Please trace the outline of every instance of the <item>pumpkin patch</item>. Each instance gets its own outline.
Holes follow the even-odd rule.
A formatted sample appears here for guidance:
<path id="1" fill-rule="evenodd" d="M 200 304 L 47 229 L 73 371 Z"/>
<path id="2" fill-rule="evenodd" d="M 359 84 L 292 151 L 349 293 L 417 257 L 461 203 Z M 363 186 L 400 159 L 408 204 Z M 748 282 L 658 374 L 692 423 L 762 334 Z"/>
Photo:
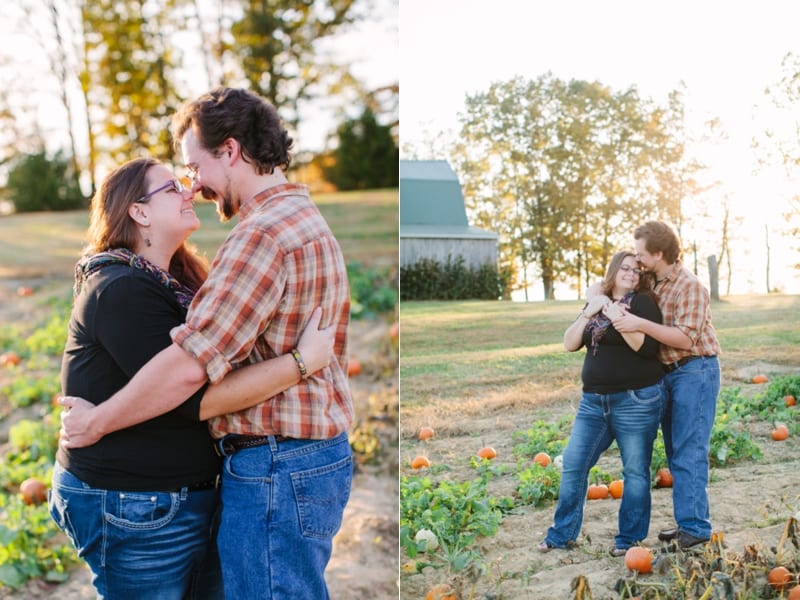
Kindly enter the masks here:
<path id="1" fill-rule="evenodd" d="M 772 512 L 763 526 L 774 524 L 788 508 L 794 514 L 800 509 L 790 492 L 772 484 L 764 485 L 763 501 L 752 486 L 765 480 L 757 474 L 772 473 L 788 488 L 794 480 L 786 465 L 794 465 L 800 436 L 796 407 L 787 407 L 784 396 L 800 397 L 800 373 L 779 377 L 772 366 L 761 367 L 770 380 L 761 385 L 747 385 L 754 372 L 747 365 L 725 366 L 710 440 L 709 455 L 713 540 L 684 551 L 668 552 L 674 544 L 658 540 L 658 531 L 672 526 L 672 488 L 672 481 L 661 431 L 655 440 L 650 472 L 653 509 L 649 530 L 642 542 L 645 561 L 629 569 L 623 558 L 608 558 L 618 531 L 618 513 L 629 481 L 622 481 L 621 450 L 613 443 L 588 474 L 583 523 L 573 545 L 539 554 L 537 550 L 553 523 L 563 472 L 556 467 L 556 458 L 565 454 L 581 398 L 578 384 L 563 384 L 564 374 L 552 371 L 554 386 L 546 379 L 537 380 L 535 387 L 519 387 L 527 395 L 541 391 L 542 410 L 520 400 L 518 390 L 483 393 L 476 380 L 459 384 L 460 379 L 474 375 L 458 361 L 463 350 L 446 355 L 460 364 L 458 371 L 447 377 L 447 388 L 460 390 L 450 401 L 423 391 L 430 372 L 425 371 L 412 398 L 416 403 L 402 408 L 418 423 L 415 435 L 432 415 L 447 415 L 447 436 L 430 445 L 435 470 L 419 472 L 401 466 L 401 530 L 408 523 L 408 538 L 401 537 L 401 564 L 414 560 L 414 535 L 422 526 L 436 532 L 440 542 L 438 551 L 417 554 L 415 571 L 401 571 L 401 598 L 422 598 L 445 575 L 460 597 L 554 598 L 589 597 L 589 587 L 593 598 L 712 598 L 733 587 L 735 598 L 786 598 L 792 586 L 799 584 L 793 528 L 784 537 L 778 529 L 756 531 L 755 546 L 749 550 L 741 529 L 760 519 L 767 501 Z M 776 564 L 786 566 L 795 579 L 781 593 L 769 587 L 767 575 Z M 770 434 L 777 422 L 788 425 L 788 440 L 774 443 Z M 494 447 L 499 455 L 493 461 L 480 459 L 475 452 L 482 446 Z M 411 453 L 420 446 L 414 435 L 404 435 L 399 443 Z M 733 495 L 735 477 L 753 468 L 755 475 L 735 484 L 740 489 Z M 594 484 L 591 495 L 616 501 L 589 501 L 589 484 Z M 404 329 L 404 341 L 412 350 L 411 329 Z M 534 363 L 539 373 L 551 373 L 548 364 Z M 567 453 L 572 461 L 563 466 L 574 469 L 576 455 Z M 426 351 L 417 358 L 422 366 L 430 355 Z M 778 500 L 790 493 L 789 507 Z M 576 360 L 570 371 L 574 376 L 580 361 Z M 577 595 L 573 584 L 584 592 Z M 792 366 L 797 357 L 786 360 Z M 526 571 L 535 563 L 535 572 Z"/>

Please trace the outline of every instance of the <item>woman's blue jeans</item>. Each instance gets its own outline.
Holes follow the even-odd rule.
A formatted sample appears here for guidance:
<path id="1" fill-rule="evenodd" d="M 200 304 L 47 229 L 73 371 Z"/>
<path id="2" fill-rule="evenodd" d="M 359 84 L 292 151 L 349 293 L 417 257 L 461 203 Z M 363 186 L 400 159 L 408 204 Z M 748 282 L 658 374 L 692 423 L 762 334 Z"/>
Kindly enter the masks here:
<path id="1" fill-rule="evenodd" d="M 222 515 L 217 539 L 227 600 L 302 600 L 323 600 L 329 597 L 323 573 L 331 556 L 333 537 L 340 527 L 352 480 L 352 455 L 347 432 L 326 440 L 269 440 L 268 444 L 241 450 L 225 457 L 222 481 Z"/>
<path id="2" fill-rule="evenodd" d="M 699 538 L 708 539 L 712 531 L 707 488 L 709 475 L 709 458 L 710 439 L 716 412 L 716 404 L 720 386 L 720 369 L 717 356 L 695 358 L 664 377 L 669 399 L 662 424 L 666 452 L 673 481 L 673 507 L 675 519 L 680 530 Z"/>
<path id="3" fill-rule="evenodd" d="M 214 600 L 223 598 L 221 573 L 215 545 L 214 528 L 218 514 L 219 494 L 215 489 L 192 491 L 165 492 L 117 491 L 93 488 L 56 463 L 53 474 L 49 500 L 50 514 L 60 528 L 66 532 L 93 573 L 92 582 L 99 598 L 107 600 L 168 600 L 203 599 Z"/>
<path id="4" fill-rule="evenodd" d="M 583 520 L 583 512 L 587 494 L 589 471 L 615 438 L 620 450 L 623 467 L 624 491 L 618 514 L 619 533 L 615 538 L 616 548 L 627 548 L 646 538 L 649 527 L 651 507 L 650 490 L 651 486 L 650 469 L 652 451 L 664 405 L 664 385 L 660 382 L 653 386 L 609 394 L 584 393 L 579 405 L 569 440 L 563 455 L 563 463 L 559 497 L 554 519 L 554 525 L 548 529 L 546 540 L 550 545 L 563 548 L 578 538 Z"/>

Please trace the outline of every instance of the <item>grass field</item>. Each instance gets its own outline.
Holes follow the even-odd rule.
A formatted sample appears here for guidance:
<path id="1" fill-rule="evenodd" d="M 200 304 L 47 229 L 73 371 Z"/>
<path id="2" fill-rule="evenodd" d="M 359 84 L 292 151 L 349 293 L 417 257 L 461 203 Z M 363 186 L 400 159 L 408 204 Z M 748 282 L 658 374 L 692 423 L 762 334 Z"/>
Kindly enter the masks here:
<path id="1" fill-rule="evenodd" d="M 580 301 L 522 303 L 500 302 L 402 302 L 400 313 L 402 331 L 400 359 L 401 403 L 400 422 L 401 519 L 420 519 L 457 544 L 413 556 L 401 549 L 401 599 L 423 598 L 435 583 L 449 583 L 462 600 L 476 598 L 549 600 L 571 598 L 731 598 L 737 600 L 782 597 L 766 584 L 766 572 L 777 564 L 787 565 L 796 583 L 800 574 L 800 548 L 795 527 L 800 514 L 800 421 L 796 407 L 784 409 L 780 382 L 788 378 L 800 386 L 800 295 L 734 296 L 712 305 L 713 322 L 721 342 L 722 392 L 717 416 L 724 441 L 715 447 L 726 463 L 712 468 L 709 489 L 713 525 L 724 533 L 725 544 L 691 556 L 660 555 L 656 531 L 673 524 L 671 490 L 654 489 L 650 533 L 644 543 L 655 551 L 658 573 L 633 578 L 620 560 L 607 554 L 617 528 L 617 500 L 587 502 L 578 549 L 541 554 L 534 548 L 552 522 L 555 504 L 551 498 L 534 505 L 520 502 L 521 483 L 536 477 L 531 458 L 546 431 L 565 443 L 580 396 L 580 373 L 584 351 L 569 353 L 562 348 L 562 334 L 583 306 Z M 621 464 L 614 446 L 597 463 L 602 472 L 618 476 Z M 787 421 L 794 434 L 784 442 L 775 442 L 770 435 L 777 418 Z M 498 457 L 488 464 L 475 463 L 475 452 L 484 445 L 495 447 Z M 712 570 L 733 582 L 729 591 L 713 590 Z M 429 458 L 432 467 L 416 472 L 409 464 L 418 454 Z M 748 412 L 749 408 L 771 396 L 780 408 Z M 433 427 L 436 437 L 423 443 L 416 436 L 422 426 Z M 768 385 L 751 384 L 753 375 L 766 374 Z M 514 498 L 514 510 L 500 509 L 505 498 Z M 729 406 L 738 407 L 739 417 L 726 413 Z"/>
<path id="2" fill-rule="evenodd" d="M 582 307 L 581 301 L 525 302 L 403 302 L 401 307 L 402 339 L 400 370 L 403 406 L 408 410 L 432 397 L 447 399 L 466 398 L 503 390 L 524 382 L 543 381 L 549 389 L 578 383 L 583 354 L 564 352 L 562 341 L 563 332 Z M 749 363 L 766 360 L 780 364 L 800 364 L 800 296 L 773 295 L 755 296 L 733 296 L 712 305 L 713 322 L 721 343 L 723 376 Z"/>
<path id="3" fill-rule="evenodd" d="M 74 264 L 84 244 L 89 215 L 88 210 L 16 214 L 0 217 L 0 277 L 22 276 L 27 277 L 65 276 L 71 278 Z M 392 189 L 368 191 L 320 194 L 313 197 L 340 243 L 347 262 L 357 262 L 378 268 L 396 268 L 398 257 L 398 191 Z M 237 222 L 235 218 L 226 223 L 220 223 L 213 203 L 197 202 L 196 211 L 203 225 L 190 239 L 210 260 L 231 228 Z"/>

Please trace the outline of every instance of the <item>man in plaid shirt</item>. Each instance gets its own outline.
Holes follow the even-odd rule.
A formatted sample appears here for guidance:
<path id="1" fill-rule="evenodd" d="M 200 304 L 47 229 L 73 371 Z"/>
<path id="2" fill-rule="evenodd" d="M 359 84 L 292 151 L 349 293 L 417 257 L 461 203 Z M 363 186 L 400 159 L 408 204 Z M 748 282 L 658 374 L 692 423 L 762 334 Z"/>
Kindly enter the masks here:
<path id="1" fill-rule="evenodd" d="M 214 201 L 223 221 L 239 214 L 239 220 L 217 253 L 206 281 L 193 299 L 185 324 L 171 331 L 173 344 L 151 360 L 121 391 L 92 411 L 95 437 L 149 418 L 176 406 L 208 380 L 213 384 L 235 367 L 292 352 L 303 380 L 297 386 L 248 409 L 214 418 L 209 425 L 224 461 L 221 492 L 222 508 L 218 541 L 226 598 L 317 599 L 329 598 L 323 575 L 351 488 L 352 458 L 347 433 L 354 416 L 347 376 L 347 333 L 350 297 L 345 264 L 339 245 L 303 185 L 289 184 L 283 172 L 289 166 L 292 141 L 271 104 L 247 90 L 218 88 L 183 106 L 173 118 L 173 132 L 193 181 L 193 190 Z M 317 306 L 323 309 L 322 327 L 336 325 L 334 356 L 329 366 L 310 376 L 294 344 Z M 69 444 L 82 446 L 95 441 L 69 431 Z M 124 414 L 124 405 L 136 405 L 136 416 Z"/>
<path id="2" fill-rule="evenodd" d="M 707 487 L 709 470 L 708 455 L 717 397 L 720 388 L 719 343 L 711 321 L 710 300 L 708 291 L 691 271 L 682 264 L 680 240 L 674 230 L 663 222 L 649 221 L 635 229 L 634 236 L 637 258 L 642 266 L 655 274 L 656 282 L 654 287 L 663 316 L 663 325 L 628 314 L 612 321 L 618 332 L 640 331 L 662 342 L 659 357 L 665 372 L 664 382 L 668 392 L 668 403 L 662 423 L 666 453 L 673 478 L 673 509 L 677 527 L 660 531 L 659 539 L 672 542 L 674 547 L 686 549 L 704 542 L 710 538 L 711 528 Z"/>

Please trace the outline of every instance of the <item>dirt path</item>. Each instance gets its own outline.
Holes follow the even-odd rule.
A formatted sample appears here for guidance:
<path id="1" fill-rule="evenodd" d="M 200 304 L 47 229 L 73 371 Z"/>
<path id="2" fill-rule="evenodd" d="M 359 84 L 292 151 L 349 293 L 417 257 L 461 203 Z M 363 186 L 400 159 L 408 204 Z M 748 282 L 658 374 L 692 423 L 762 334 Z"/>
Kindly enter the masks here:
<path id="1" fill-rule="evenodd" d="M 434 583 L 447 582 L 461 587 L 461 599 L 562 600 L 573 597 L 572 582 L 579 574 L 587 577 L 594 600 L 620 598 L 613 585 L 628 574 L 623 559 L 611 557 L 609 553 L 617 527 L 618 500 L 587 501 L 579 547 L 571 551 L 556 550 L 543 554 L 534 549 L 552 523 L 555 504 L 540 508 L 523 507 L 505 516 L 497 534 L 481 540 L 480 548 L 489 570 L 472 582 L 469 577 L 428 567 L 420 574 L 403 574 L 401 581 L 401 599 L 423 598 Z M 776 547 L 788 518 L 800 512 L 800 440 L 796 437 L 776 443 L 770 437 L 771 425 L 755 421 L 749 425 L 751 434 L 764 453 L 762 460 L 712 470 L 709 488 L 712 524 L 723 532 L 727 550 L 741 555 L 748 544 L 767 549 Z M 438 476 L 457 481 L 473 480 L 476 475 L 467 464 L 469 454 L 483 445 L 492 445 L 499 453 L 493 464 L 516 471 L 512 432 L 526 428 L 539 419 L 552 422 L 573 410 L 580 393 L 576 390 L 562 390 L 545 406 L 527 406 L 518 402 L 506 407 L 465 414 L 443 403 L 433 411 L 404 411 L 401 415 L 401 469 L 410 472 L 403 458 L 413 455 L 422 443 L 415 440 L 415 433 L 422 424 L 430 424 L 437 432 L 437 437 L 425 444 L 424 451 L 431 460 L 448 466 L 447 474 Z M 656 537 L 659 529 L 673 526 L 671 489 L 657 489 L 652 492 L 653 508 L 649 535 L 644 544 L 657 551 L 665 546 Z M 757 387 L 744 384 L 756 371 L 776 374 L 800 374 L 800 365 L 791 367 L 761 363 L 736 371 L 728 367 L 723 385 L 743 385 L 754 393 Z M 511 495 L 512 489 L 508 478 L 501 484 L 498 478 L 489 483 L 489 492 L 494 495 Z M 610 472 L 616 472 L 622 464 L 610 451 L 601 458 L 599 466 Z"/>
<path id="2" fill-rule="evenodd" d="M 350 380 L 358 419 L 369 424 L 382 445 L 379 463 L 359 466 L 354 478 L 351 497 L 345 512 L 342 528 L 334 539 L 334 552 L 325 576 L 333 599 L 388 600 L 398 598 L 398 504 L 397 447 L 398 377 L 393 355 L 387 349 L 389 324 L 381 321 L 354 321 L 351 328 L 351 354 L 359 358 L 363 365 L 363 374 Z M 49 294 L 63 293 L 65 282 L 48 279 L 16 279 L 0 278 L 0 323 L 22 323 L 34 321 L 50 308 L 41 300 Z M 88 569 L 80 568 L 73 572 L 66 583 L 55 585 L 33 580 L 20 590 L 0 589 L 0 599 L 21 599 L 56 598 L 60 600 L 87 600 L 95 598 Z M 0 418 L 0 445 L 4 442 L 9 425 L 22 413 Z M 22 285 L 34 287 L 34 296 L 20 297 L 16 290 Z"/>

